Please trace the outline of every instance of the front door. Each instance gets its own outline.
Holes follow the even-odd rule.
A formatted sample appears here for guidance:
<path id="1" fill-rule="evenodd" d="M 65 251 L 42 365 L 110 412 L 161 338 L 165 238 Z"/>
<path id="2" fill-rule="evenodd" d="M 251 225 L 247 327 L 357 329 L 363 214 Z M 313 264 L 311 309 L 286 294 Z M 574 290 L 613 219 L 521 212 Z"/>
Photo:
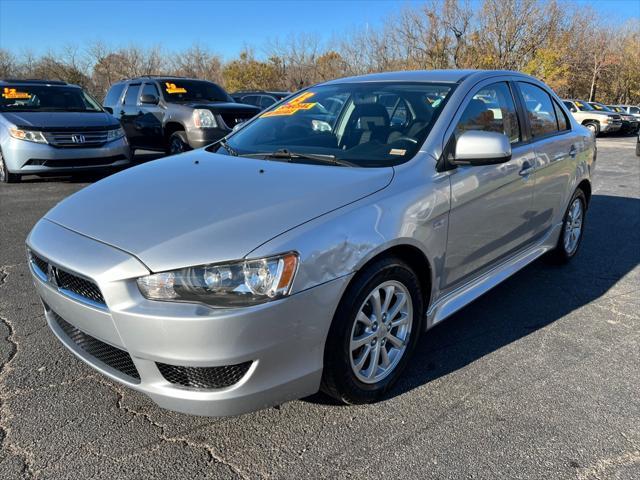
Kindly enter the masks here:
<path id="1" fill-rule="evenodd" d="M 120 121 L 125 132 L 127 138 L 132 148 L 140 148 L 140 133 L 134 122 L 138 114 L 138 96 L 141 84 L 139 83 L 135 83 L 129 85 L 125 93 L 123 103 L 120 107 Z"/>
<path id="2" fill-rule="evenodd" d="M 477 166 L 459 166 L 451 175 L 451 205 L 445 267 L 441 288 L 448 291 L 464 283 L 484 270 L 496 264 L 532 240 L 531 222 L 534 179 L 532 174 L 535 163 L 535 153 L 530 145 L 522 144 L 523 134 L 510 85 L 503 81 L 481 87 L 470 97 L 453 134 L 457 137 L 466 130 L 484 130 L 504 133 L 510 138 L 512 146 L 512 158 L 507 162 L 495 165 Z"/>

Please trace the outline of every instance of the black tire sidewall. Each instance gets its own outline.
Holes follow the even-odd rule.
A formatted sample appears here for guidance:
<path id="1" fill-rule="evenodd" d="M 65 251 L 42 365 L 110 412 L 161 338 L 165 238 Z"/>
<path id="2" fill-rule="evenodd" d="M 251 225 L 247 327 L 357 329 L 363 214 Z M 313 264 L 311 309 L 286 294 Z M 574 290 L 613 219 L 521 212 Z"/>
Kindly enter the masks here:
<path id="1" fill-rule="evenodd" d="M 182 153 L 189 150 L 190 148 L 188 144 L 185 132 L 181 131 L 178 131 L 170 134 L 167 150 L 169 154 L 173 155 L 177 154 Z M 178 152 L 172 152 L 171 149 L 173 143 L 176 139 L 180 141 L 183 145 L 183 149 Z"/>
<path id="2" fill-rule="evenodd" d="M 584 236 L 587 207 L 586 197 L 584 193 L 581 189 L 576 189 L 568 205 L 563 218 L 562 229 L 558 242 L 557 248 L 556 249 L 561 259 L 567 261 L 575 257 L 579 251 Z M 568 217 L 569 211 L 574 202 L 574 201 L 579 198 L 582 204 L 582 210 L 583 214 L 582 219 L 582 226 L 579 239 L 575 249 L 570 253 L 565 250 L 564 243 L 564 238 L 566 230 L 565 228 Z"/>
<path id="3" fill-rule="evenodd" d="M 343 296 L 334 316 L 325 347 L 325 357 L 323 377 L 323 391 L 347 403 L 368 403 L 378 400 L 393 386 L 404 370 L 421 335 L 424 314 L 423 295 L 418 277 L 402 260 L 391 257 L 377 261 L 358 274 Z M 399 281 L 406 287 L 411 296 L 413 311 L 413 320 L 409 342 L 405 353 L 393 372 L 378 383 L 368 385 L 358 380 L 352 370 L 350 362 L 351 353 L 349 347 L 353 324 L 361 306 L 373 289 L 384 282 L 390 280 Z"/>

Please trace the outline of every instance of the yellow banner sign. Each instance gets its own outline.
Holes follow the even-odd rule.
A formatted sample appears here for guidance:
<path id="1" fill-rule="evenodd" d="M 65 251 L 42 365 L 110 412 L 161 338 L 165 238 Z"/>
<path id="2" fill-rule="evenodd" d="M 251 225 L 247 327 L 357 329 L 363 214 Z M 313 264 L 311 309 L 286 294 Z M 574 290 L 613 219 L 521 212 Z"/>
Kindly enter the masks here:
<path id="1" fill-rule="evenodd" d="M 26 92 L 20 92 L 13 88 L 4 87 L 3 90 L 2 97 L 9 99 L 30 99 L 32 95 Z"/>

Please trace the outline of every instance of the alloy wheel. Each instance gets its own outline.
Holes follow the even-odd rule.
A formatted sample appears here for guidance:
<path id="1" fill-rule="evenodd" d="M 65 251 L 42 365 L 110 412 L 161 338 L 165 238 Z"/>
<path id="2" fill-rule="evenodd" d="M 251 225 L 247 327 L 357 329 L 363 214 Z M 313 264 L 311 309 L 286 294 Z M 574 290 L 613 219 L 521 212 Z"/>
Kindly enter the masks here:
<path id="1" fill-rule="evenodd" d="M 413 306 L 411 296 L 407 288 L 400 282 L 394 280 L 382 283 L 370 292 L 358 311 L 351 333 L 349 347 L 351 368 L 358 380 L 368 384 L 374 384 L 384 379 L 395 369 L 405 352 L 409 343 L 413 320 Z"/>
<path id="2" fill-rule="evenodd" d="M 584 213 L 583 205 L 580 198 L 575 198 L 568 211 L 564 229 L 564 249 L 567 254 L 572 255 L 577 248 L 581 236 Z"/>
<path id="3" fill-rule="evenodd" d="M 181 140 L 181 139 L 177 137 L 173 137 L 171 141 L 170 148 L 170 153 L 173 154 L 177 154 L 186 151 L 185 145 L 184 144 Z"/>

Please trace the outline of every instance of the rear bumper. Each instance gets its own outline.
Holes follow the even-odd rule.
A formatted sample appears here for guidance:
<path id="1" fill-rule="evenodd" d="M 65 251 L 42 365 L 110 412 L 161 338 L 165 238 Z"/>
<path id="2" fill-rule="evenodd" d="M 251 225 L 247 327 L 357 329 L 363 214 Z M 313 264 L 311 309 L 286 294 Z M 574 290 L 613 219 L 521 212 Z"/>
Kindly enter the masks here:
<path id="1" fill-rule="evenodd" d="M 46 144 L 39 144 L 16 139 L 9 137 L 2 145 L 3 156 L 9 172 L 19 174 L 33 174 L 87 171 L 112 167 L 125 166 L 131 163 L 131 153 L 129 145 L 124 137 L 96 148 L 59 148 Z"/>
<path id="2" fill-rule="evenodd" d="M 41 220 L 34 228 L 27 242 L 29 248 L 52 265 L 91 280 L 100 288 L 106 303 L 102 308 L 64 294 L 31 265 L 35 288 L 46 306 L 45 314 L 50 327 L 63 344 L 83 361 L 113 379 L 146 394 L 162 407 L 190 414 L 213 416 L 234 415 L 267 407 L 315 393 L 319 388 L 322 370 L 324 343 L 334 311 L 348 278 L 338 279 L 274 302 L 247 308 L 215 309 L 196 304 L 149 301 L 141 296 L 134 279 L 149 272 L 145 266 L 128 254 L 74 233 L 46 220 Z M 158 363 L 182 367 L 206 368 L 235 366 L 247 362 L 251 365 L 237 382 L 223 388 L 189 388 L 164 377 Z M 139 375 L 139 380 L 95 358 L 61 328 L 58 317 L 90 337 L 125 352 L 131 359 Z"/>

